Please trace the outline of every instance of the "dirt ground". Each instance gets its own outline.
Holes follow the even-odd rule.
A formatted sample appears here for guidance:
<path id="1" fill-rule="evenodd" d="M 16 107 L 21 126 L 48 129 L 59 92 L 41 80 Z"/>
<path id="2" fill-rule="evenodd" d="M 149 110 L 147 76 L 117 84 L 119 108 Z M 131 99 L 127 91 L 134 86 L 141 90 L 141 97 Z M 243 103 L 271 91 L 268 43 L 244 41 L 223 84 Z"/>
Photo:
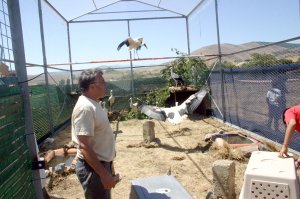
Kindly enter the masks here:
<path id="1" fill-rule="evenodd" d="M 240 131 L 218 121 L 212 118 L 204 118 L 200 116 L 193 116 L 193 118 L 188 118 L 178 125 L 174 125 L 167 122 L 161 122 L 154 120 L 155 124 L 155 133 L 156 141 L 149 144 L 143 144 L 143 123 L 147 120 L 132 120 L 120 122 L 116 140 L 117 155 L 115 161 L 115 170 L 122 175 L 122 179 L 112 191 L 112 199 L 124 199 L 129 197 L 131 186 L 131 180 L 139 178 L 154 176 L 159 176 L 171 173 L 195 199 L 206 198 L 207 193 L 212 191 L 212 164 L 217 160 L 227 156 L 216 148 L 215 145 L 204 141 L 205 135 L 209 133 Z M 48 193 L 53 199 L 58 198 L 72 199 L 77 198 L 79 199 L 84 198 L 82 188 L 75 173 L 64 175 L 58 175 L 54 177 L 48 177 L 46 181 L 46 185 Z M 243 182 L 244 172 L 247 166 L 248 158 L 235 159 L 236 174 L 235 179 L 237 197 L 239 195 Z M 71 140 L 70 126 L 56 135 L 54 143 L 52 143 L 52 148 L 59 147 L 67 143 Z M 112 127 L 116 132 L 116 122 L 111 122 Z"/>

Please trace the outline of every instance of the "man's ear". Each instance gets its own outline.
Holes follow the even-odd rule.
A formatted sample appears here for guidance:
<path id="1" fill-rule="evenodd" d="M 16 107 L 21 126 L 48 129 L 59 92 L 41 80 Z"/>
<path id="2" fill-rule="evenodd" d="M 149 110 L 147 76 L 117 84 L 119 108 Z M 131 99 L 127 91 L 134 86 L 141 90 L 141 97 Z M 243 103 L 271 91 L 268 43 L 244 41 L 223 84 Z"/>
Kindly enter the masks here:
<path id="1" fill-rule="evenodd" d="M 94 85 L 93 83 L 89 85 L 89 89 L 94 89 L 95 87 L 95 83 Z"/>

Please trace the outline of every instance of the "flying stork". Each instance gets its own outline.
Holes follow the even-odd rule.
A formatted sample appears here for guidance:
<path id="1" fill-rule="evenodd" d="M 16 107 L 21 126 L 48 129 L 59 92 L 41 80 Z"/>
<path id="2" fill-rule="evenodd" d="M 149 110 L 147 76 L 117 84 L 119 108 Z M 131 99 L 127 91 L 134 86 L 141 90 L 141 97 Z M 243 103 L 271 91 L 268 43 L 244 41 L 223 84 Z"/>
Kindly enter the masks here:
<path id="1" fill-rule="evenodd" d="M 129 51 L 134 50 L 134 55 L 136 54 L 139 59 L 138 52 L 136 51 L 141 50 L 142 45 L 143 46 L 148 49 L 146 44 L 144 43 L 143 42 L 143 38 L 139 38 L 133 39 L 130 37 L 129 37 L 123 41 L 118 45 L 117 49 L 118 51 L 120 50 L 122 46 L 126 44 L 126 47 L 127 45 Z"/>
<path id="2" fill-rule="evenodd" d="M 159 107 L 147 105 L 141 105 L 140 109 L 142 113 L 143 113 L 149 117 L 155 119 L 162 121 L 166 121 L 166 120 L 173 124 L 177 124 L 183 121 L 187 116 L 187 114 L 191 114 L 195 111 L 202 101 L 207 93 L 208 93 L 208 89 L 209 88 L 205 87 L 199 91 L 193 94 L 186 100 L 182 103 L 173 107 Z"/>

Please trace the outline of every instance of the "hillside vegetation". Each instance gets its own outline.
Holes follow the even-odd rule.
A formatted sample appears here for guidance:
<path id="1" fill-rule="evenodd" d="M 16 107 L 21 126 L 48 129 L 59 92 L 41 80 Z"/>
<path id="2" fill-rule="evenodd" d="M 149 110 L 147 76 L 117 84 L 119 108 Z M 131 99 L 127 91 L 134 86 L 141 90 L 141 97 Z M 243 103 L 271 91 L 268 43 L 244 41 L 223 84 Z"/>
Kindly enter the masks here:
<path id="1" fill-rule="evenodd" d="M 221 54 L 229 54 L 238 52 L 254 48 L 259 48 L 250 51 L 238 53 L 233 55 L 225 56 L 222 57 L 222 60 L 232 63 L 236 65 L 241 65 L 248 60 L 251 59 L 251 54 L 257 53 L 260 54 L 269 54 L 274 56 L 278 59 L 287 59 L 295 62 L 299 61 L 300 55 L 300 44 L 283 43 L 271 45 L 273 43 L 267 42 L 248 42 L 250 43 L 239 44 L 241 45 L 227 44 L 221 44 Z M 218 55 L 218 45 L 216 44 L 214 45 L 210 45 L 196 50 L 191 53 L 193 55 Z M 262 48 L 261 47 L 266 45 L 270 45 L 270 46 Z"/>

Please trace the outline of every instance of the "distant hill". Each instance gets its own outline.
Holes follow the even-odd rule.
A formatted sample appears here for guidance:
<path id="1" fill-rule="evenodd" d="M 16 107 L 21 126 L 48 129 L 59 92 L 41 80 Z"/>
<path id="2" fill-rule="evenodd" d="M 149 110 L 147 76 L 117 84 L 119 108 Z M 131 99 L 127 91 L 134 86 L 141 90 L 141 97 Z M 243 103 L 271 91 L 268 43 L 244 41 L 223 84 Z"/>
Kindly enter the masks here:
<path id="1" fill-rule="evenodd" d="M 222 60 L 231 62 L 237 65 L 239 65 L 246 61 L 250 59 L 252 53 L 262 53 L 274 55 L 276 58 L 281 59 L 286 58 L 284 59 L 289 59 L 293 61 L 297 61 L 299 59 L 300 55 L 300 44 L 285 43 L 281 43 L 281 44 L 272 45 L 270 46 L 236 54 L 222 57 Z M 238 45 L 230 44 L 224 43 L 226 44 L 221 44 L 221 52 L 222 54 L 226 54 L 233 53 L 263 46 L 273 44 L 269 42 L 250 42 L 242 44 Z M 218 45 L 209 45 L 196 50 L 190 54 L 194 55 L 214 55 L 218 54 Z"/>
<path id="2" fill-rule="evenodd" d="M 281 59 L 283 58 L 292 60 L 293 61 L 297 61 L 300 57 L 300 44 L 282 43 L 258 49 L 223 57 L 222 56 L 222 60 L 230 62 L 238 66 L 251 58 L 250 55 L 254 53 L 262 53 L 271 54 L 275 56 L 276 58 Z M 266 45 L 273 44 L 268 42 L 248 42 L 250 43 L 239 44 L 241 45 L 227 44 L 221 44 L 221 50 L 222 54 L 227 54 L 241 51 L 259 47 Z M 105 78 L 110 81 L 118 80 L 118 79 L 126 77 L 126 78 L 130 78 L 130 69 L 123 69 L 119 70 L 111 69 L 107 69 L 105 72 Z M 139 69 L 134 69 L 134 73 L 135 77 L 140 76 L 151 77 L 159 75 L 160 70 L 164 67 L 153 67 L 155 68 Z M 209 45 L 196 50 L 191 53 L 193 55 L 218 55 L 218 45 Z M 65 80 L 70 78 L 70 74 L 67 72 L 51 72 L 51 77 L 48 78 L 50 84 L 58 84 L 61 80 Z M 38 84 L 42 84 L 46 81 L 44 75 L 43 75 L 29 82 L 30 85 Z M 74 72 L 73 75 L 77 77 L 79 76 L 80 72 Z M 28 78 L 30 79 L 36 77 L 33 75 L 29 75 Z M 74 81 L 75 82 L 79 81 L 76 78 Z M 210 63 L 216 60 L 211 60 Z"/>

